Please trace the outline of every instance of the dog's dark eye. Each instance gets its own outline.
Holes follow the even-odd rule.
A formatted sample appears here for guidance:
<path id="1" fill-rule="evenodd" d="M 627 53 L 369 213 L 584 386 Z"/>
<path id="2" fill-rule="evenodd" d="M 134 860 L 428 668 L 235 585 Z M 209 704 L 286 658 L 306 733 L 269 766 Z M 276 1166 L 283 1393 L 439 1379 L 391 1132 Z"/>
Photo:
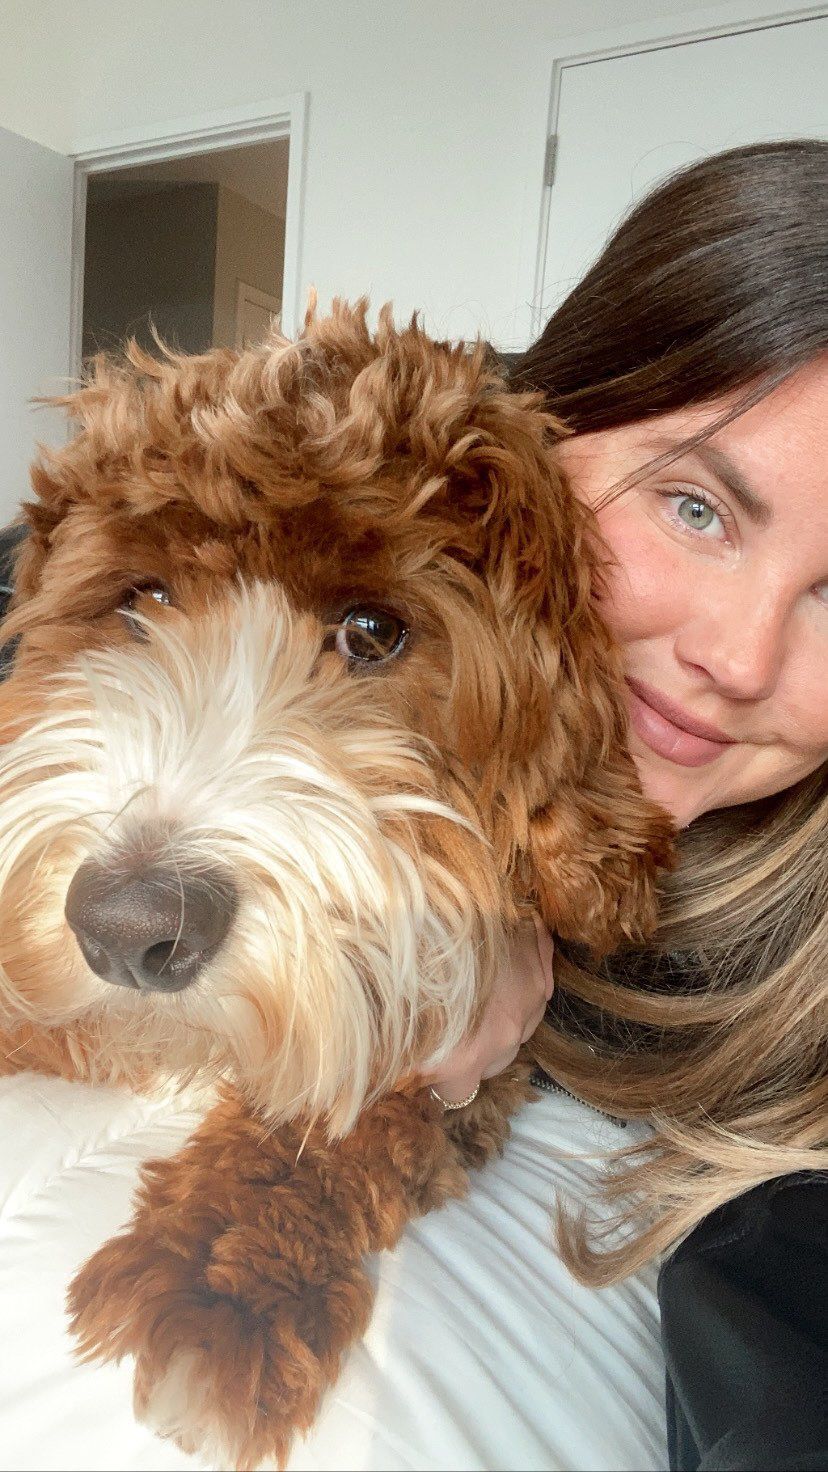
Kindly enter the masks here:
<path id="1" fill-rule="evenodd" d="M 395 657 L 404 645 L 409 631 L 402 619 L 383 609 L 365 606 L 352 609 L 342 620 L 336 635 L 335 646 L 338 652 L 350 660 L 365 663 L 377 663 Z"/>
<path id="2" fill-rule="evenodd" d="M 129 625 L 133 632 L 140 634 L 145 633 L 142 627 L 131 615 L 141 597 L 148 597 L 165 606 L 170 606 L 172 601 L 169 591 L 164 584 L 157 582 L 147 582 L 134 584 L 123 596 L 118 606 L 118 611 Z"/>

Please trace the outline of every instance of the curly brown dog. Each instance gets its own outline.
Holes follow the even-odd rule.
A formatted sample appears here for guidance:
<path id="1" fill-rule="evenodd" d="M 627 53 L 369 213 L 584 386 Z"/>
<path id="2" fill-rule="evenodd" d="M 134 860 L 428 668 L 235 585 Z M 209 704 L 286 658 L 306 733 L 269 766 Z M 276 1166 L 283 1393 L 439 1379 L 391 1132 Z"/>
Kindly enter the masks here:
<path id="1" fill-rule="evenodd" d="M 13 673 L 0 689 L 0 1014 L 4 1064 L 145 1089 L 164 1079 L 213 1078 L 220 1098 L 177 1157 L 145 1167 L 132 1223 L 88 1262 L 69 1292 L 72 1323 L 85 1356 L 134 1356 L 136 1412 L 181 1445 L 243 1468 L 286 1456 L 371 1313 L 366 1255 L 396 1243 L 408 1219 L 465 1192 L 468 1172 L 503 1146 L 510 1115 L 530 1094 L 528 1061 L 485 1084 L 471 1106 L 446 1116 L 419 1080 L 476 1024 L 511 927 L 536 910 L 556 932 L 604 949 L 652 924 L 656 870 L 669 854 L 667 818 L 642 800 L 627 751 L 618 669 L 594 602 L 601 556 L 588 518 L 553 466 L 559 427 L 534 395 L 511 395 L 482 348 L 433 343 L 415 323 L 396 331 L 386 309 L 372 335 L 363 303 L 308 322 L 299 342 L 155 361 L 133 348 L 123 364 L 97 362 L 87 385 L 64 401 L 79 430 L 68 446 L 39 460 L 5 639 L 19 639 Z"/>

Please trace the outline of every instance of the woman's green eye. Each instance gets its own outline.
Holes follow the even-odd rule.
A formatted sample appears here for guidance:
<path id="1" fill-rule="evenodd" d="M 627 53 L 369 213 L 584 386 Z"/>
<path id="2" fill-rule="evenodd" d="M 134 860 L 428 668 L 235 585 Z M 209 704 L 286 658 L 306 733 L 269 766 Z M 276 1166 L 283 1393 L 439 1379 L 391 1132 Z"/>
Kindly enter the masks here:
<path id="1" fill-rule="evenodd" d="M 677 508 L 677 514 L 686 525 L 695 530 L 705 530 L 709 528 L 717 514 L 706 502 L 693 497 L 683 497 Z"/>

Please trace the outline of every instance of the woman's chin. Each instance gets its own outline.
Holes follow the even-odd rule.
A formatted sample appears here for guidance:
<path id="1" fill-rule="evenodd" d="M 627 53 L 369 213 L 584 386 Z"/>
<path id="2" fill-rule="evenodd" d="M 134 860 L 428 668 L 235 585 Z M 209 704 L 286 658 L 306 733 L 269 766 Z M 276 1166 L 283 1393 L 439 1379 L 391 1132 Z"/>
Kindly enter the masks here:
<path id="1" fill-rule="evenodd" d="M 641 750 L 638 742 L 632 742 L 632 752 L 643 791 L 649 799 L 661 805 L 672 818 L 678 829 L 685 829 L 697 818 L 719 804 L 714 793 L 702 790 L 702 783 L 692 781 L 691 769 L 677 767 L 673 770 L 662 760 L 655 758 L 647 750 Z"/>

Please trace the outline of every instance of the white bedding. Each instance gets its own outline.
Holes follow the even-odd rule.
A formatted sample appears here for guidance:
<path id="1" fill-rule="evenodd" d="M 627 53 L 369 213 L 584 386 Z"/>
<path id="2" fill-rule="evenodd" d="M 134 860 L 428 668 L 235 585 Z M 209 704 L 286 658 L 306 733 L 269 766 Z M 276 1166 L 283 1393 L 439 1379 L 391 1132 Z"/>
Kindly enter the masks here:
<path id="1" fill-rule="evenodd" d="M 566 1098 L 554 1095 L 527 1106 L 517 1120 L 504 1158 L 477 1175 L 469 1198 L 410 1226 L 399 1248 L 376 1262 L 378 1298 L 368 1336 L 353 1352 L 310 1437 L 295 1449 L 289 1468 L 385 1472 L 397 1469 L 658 1469 L 666 1466 L 663 1383 L 654 1268 L 610 1290 L 585 1291 L 565 1271 L 551 1246 L 550 1209 L 557 1187 L 581 1198 L 596 1170 L 592 1162 L 560 1159 L 560 1152 L 596 1153 L 625 1143 L 631 1135 Z M 9 1469 L 169 1469 L 201 1465 L 135 1422 L 131 1410 L 131 1366 L 83 1366 L 74 1362 L 63 1316 L 64 1292 L 74 1271 L 103 1240 L 127 1220 L 139 1161 L 174 1151 L 196 1120 L 182 1106 L 26 1074 L 0 1081 L 0 1464 Z"/>

